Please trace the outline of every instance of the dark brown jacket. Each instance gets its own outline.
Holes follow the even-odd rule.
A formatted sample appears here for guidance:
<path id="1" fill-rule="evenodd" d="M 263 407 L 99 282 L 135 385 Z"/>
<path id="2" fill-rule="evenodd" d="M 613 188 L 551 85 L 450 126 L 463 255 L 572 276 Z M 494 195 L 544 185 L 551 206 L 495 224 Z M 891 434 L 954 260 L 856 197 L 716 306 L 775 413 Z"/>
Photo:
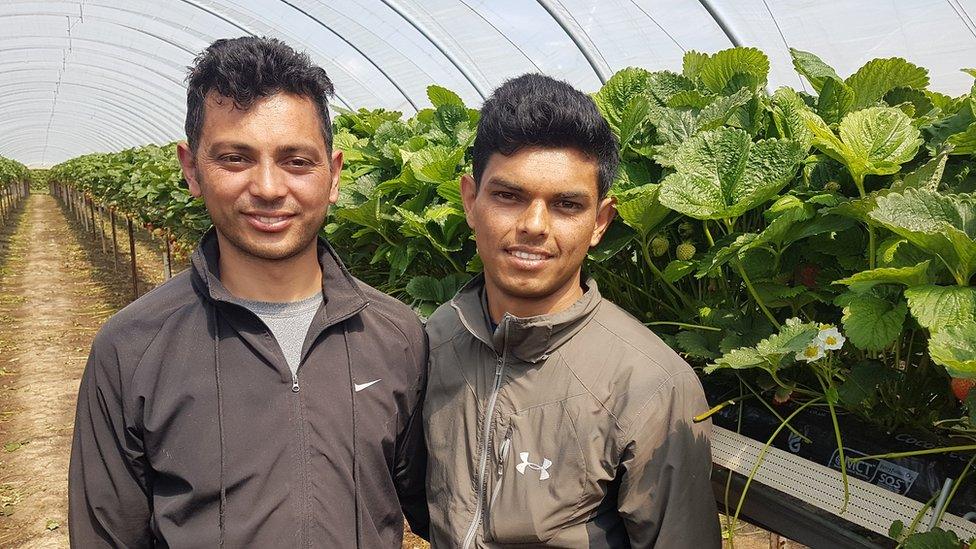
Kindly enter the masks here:
<path id="1" fill-rule="evenodd" d="M 129 305 L 107 322 L 95 339 L 80 389 L 69 475 L 70 533 L 72 546 L 86 549 L 101 547 L 401 547 L 402 529 L 401 505 L 416 532 L 426 533 L 427 516 L 423 487 L 425 458 L 420 413 L 426 370 L 426 340 L 416 316 L 406 306 L 352 278 L 324 240 L 319 245 L 325 303 L 313 318 L 295 380 L 269 329 L 253 313 L 227 300 L 231 297 L 217 277 L 217 240 L 211 231 L 194 254 L 191 268 Z"/>
<path id="2" fill-rule="evenodd" d="M 693 424 L 692 417 L 708 409 L 697 375 L 680 357 L 637 320 L 601 297 L 595 282 L 590 279 L 584 296 L 564 312 L 524 319 L 507 315 L 493 333 L 489 328 L 481 276 L 433 314 L 426 326 L 430 340 L 430 372 L 424 416 L 429 455 L 427 496 L 431 513 L 431 541 L 436 548 L 460 547 L 669 548 L 710 549 L 720 547 L 719 523 L 710 482 L 709 422 Z"/>

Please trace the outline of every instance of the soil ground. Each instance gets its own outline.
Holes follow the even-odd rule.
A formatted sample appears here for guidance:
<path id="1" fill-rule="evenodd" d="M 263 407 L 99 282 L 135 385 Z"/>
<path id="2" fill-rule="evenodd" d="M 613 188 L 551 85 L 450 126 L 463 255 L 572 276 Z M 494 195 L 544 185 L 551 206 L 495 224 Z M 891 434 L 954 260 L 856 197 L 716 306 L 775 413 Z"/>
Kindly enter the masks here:
<path id="1" fill-rule="evenodd" d="M 117 232 L 120 250 L 118 268 L 113 264 L 110 227 L 105 225 L 109 253 L 103 253 L 102 243 L 48 194 L 33 194 L 10 220 L 0 228 L 0 446 L 0 548 L 67 548 L 67 473 L 76 395 L 91 341 L 103 322 L 132 299 L 132 291 L 125 226 L 119 223 Z M 138 231 L 136 254 L 139 267 L 138 283 L 140 296 L 163 280 L 160 244 L 143 231 Z M 774 540 L 769 533 L 745 524 L 736 532 L 736 548 L 745 549 L 801 547 L 796 543 Z M 420 549 L 428 545 L 408 532 L 403 548 Z M 186 268 L 184 264 L 176 264 L 173 272 Z"/>

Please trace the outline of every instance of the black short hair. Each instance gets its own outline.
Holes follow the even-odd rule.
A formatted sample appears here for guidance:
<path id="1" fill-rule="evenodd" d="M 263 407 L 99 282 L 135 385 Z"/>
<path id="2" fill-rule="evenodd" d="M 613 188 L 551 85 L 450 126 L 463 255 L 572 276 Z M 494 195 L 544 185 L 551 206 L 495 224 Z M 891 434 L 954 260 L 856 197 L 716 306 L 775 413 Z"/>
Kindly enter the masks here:
<path id="1" fill-rule="evenodd" d="M 237 38 L 216 40 L 195 58 L 193 66 L 189 67 L 185 131 L 190 149 L 195 152 L 203 129 L 205 97 L 212 91 L 233 100 L 236 108 L 247 110 L 259 98 L 286 92 L 310 99 L 316 105 L 326 146 L 330 154 L 332 150 L 332 129 L 327 100 L 334 95 L 334 87 L 325 70 L 313 64 L 307 54 L 297 52 L 285 43 L 275 38 L 249 36 Z"/>
<path id="2" fill-rule="evenodd" d="M 563 148 L 569 146 L 598 161 L 598 194 L 601 199 L 606 196 L 615 178 L 619 160 L 618 140 L 590 97 L 564 82 L 539 74 L 526 74 L 507 81 L 493 92 L 481 108 L 481 115 L 473 148 L 473 173 L 475 181 L 479 185 L 489 159 L 495 152 L 508 156 L 525 147 Z"/>

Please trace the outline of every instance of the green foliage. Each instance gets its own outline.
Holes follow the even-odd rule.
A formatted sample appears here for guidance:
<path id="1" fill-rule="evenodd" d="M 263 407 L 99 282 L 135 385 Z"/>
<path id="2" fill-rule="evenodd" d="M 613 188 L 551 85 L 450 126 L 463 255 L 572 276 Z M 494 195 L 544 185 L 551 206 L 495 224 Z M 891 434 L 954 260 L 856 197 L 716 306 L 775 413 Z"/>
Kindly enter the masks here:
<path id="1" fill-rule="evenodd" d="M 929 343 L 929 351 L 933 361 L 945 367 L 952 377 L 961 378 L 976 378 L 976 320 L 969 318 L 957 324 L 948 325 L 933 336 Z"/>
<path id="2" fill-rule="evenodd" d="M 873 293 L 846 295 L 840 300 L 844 303 L 842 320 L 845 332 L 852 343 L 858 348 L 866 350 L 879 351 L 884 349 L 891 344 L 900 335 L 908 309 L 904 301 L 894 303 Z"/>
<path id="3" fill-rule="evenodd" d="M 85 155 L 57 165 L 50 170 L 49 177 L 52 181 L 68 184 L 114 209 L 121 214 L 132 217 L 139 223 L 169 231 L 175 240 L 190 245 L 198 240 L 211 224 L 202 200 L 193 198 L 186 187 L 175 153 L 175 143 L 162 147 L 151 145 L 117 153 Z"/>
<path id="4" fill-rule="evenodd" d="M 792 355 L 805 349 L 818 333 L 818 326 L 813 323 L 806 323 L 794 318 L 787 321 L 776 334 L 762 340 L 754 346 L 737 348 L 725 354 L 706 367 L 705 371 L 710 373 L 722 368 L 739 369 L 759 368 L 774 372 L 792 363 L 793 359 Z M 784 361 L 789 357 L 789 362 Z"/>
<path id="5" fill-rule="evenodd" d="M 914 158 L 922 141 L 918 131 L 912 124 L 911 119 L 900 110 L 888 107 L 873 107 L 847 114 L 840 123 L 838 137 L 818 115 L 808 111 L 804 113 L 808 128 L 813 136 L 813 145 L 830 157 L 845 165 L 856 182 L 860 183 L 866 175 L 890 175 L 898 172 L 901 165 Z"/>
<path id="6" fill-rule="evenodd" d="M 976 271 L 976 195 L 949 195 L 931 191 L 910 189 L 902 193 L 894 193 L 877 199 L 877 206 L 870 214 L 871 219 L 909 241 L 917 247 L 942 261 L 960 285 L 965 285 Z"/>
<path id="7" fill-rule="evenodd" d="M 909 288 L 905 290 L 905 296 L 913 316 L 920 325 L 934 332 L 948 325 L 952 325 L 974 317 L 976 313 L 976 288 L 951 286 L 924 285 Z"/>
<path id="8" fill-rule="evenodd" d="M 679 146 L 675 160 L 676 172 L 670 175 L 662 182 L 661 197 L 662 204 L 678 212 L 697 219 L 734 219 L 768 200 L 790 181 L 805 153 L 799 144 L 791 140 L 770 139 L 753 143 L 745 131 L 732 128 L 722 128 L 695 136 Z"/>
<path id="9" fill-rule="evenodd" d="M 26 166 L 14 160 L 0 157 L 0 185 L 7 185 L 11 183 L 27 181 L 31 180 L 31 173 Z"/>

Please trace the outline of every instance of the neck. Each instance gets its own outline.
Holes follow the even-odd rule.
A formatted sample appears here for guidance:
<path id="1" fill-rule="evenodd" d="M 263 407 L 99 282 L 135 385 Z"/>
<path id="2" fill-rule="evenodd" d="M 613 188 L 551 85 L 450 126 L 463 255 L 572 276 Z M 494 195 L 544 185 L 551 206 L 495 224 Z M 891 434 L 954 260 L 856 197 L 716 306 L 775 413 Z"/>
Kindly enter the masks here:
<path id="1" fill-rule="evenodd" d="M 230 293 L 239 298 L 253 301 L 276 302 L 280 303 L 298 301 L 322 291 L 322 273 L 317 254 L 317 247 L 315 243 L 306 250 L 290 258 L 281 260 L 267 260 L 245 254 L 222 238 L 218 234 L 218 241 L 220 249 L 219 266 L 221 282 Z"/>
<path id="2" fill-rule="evenodd" d="M 495 284 L 486 276 L 485 283 L 489 312 L 492 321 L 499 324 L 506 313 L 516 317 L 525 318 L 560 312 L 569 308 L 584 295 L 580 275 L 576 274 L 569 283 L 555 292 L 543 297 L 522 297 L 505 292 Z"/>

